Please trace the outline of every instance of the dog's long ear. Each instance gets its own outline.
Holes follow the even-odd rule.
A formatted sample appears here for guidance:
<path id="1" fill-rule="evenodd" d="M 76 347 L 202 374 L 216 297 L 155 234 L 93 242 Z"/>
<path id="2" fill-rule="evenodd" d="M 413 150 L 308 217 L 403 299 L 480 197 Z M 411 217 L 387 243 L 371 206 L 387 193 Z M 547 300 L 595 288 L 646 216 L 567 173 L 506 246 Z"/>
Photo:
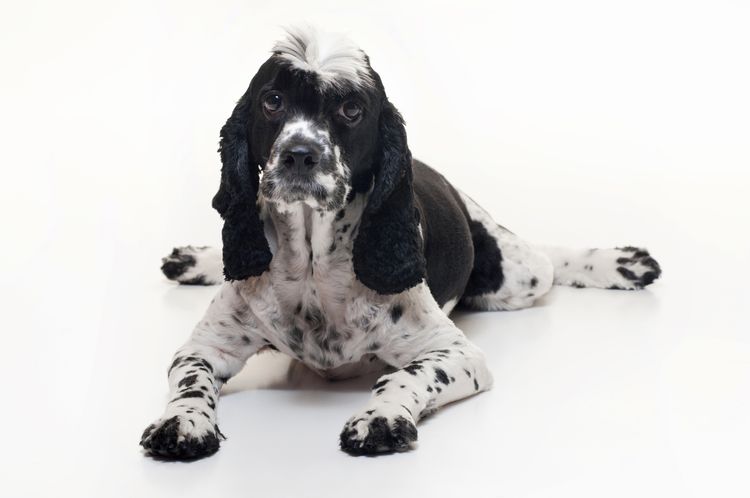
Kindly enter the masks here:
<path id="1" fill-rule="evenodd" d="M 249 138 L 249 126 L 252 121 L 251 83 L 250 87 L 240 100 L 220 133 L 220 152 L 222 164 L 220 189 L 213 199 L 212 205 L 220 214 L 224 220 L 222 232 L 224 273 L 226 280 L 242 280 L 252 276 L 258 276 L 268 269 L 272 256 L 263 229 L 263 224 L 259 217 L 257 205 L 257 196 L 259 180 L 259 166 L 254 159 Z"/>
<path id="2" fill-rule="evenodd" d="M 386 98 L 382 108 L 379 122 L 380 150 L 375 173 L 374 186 L 364 211 L 353 250 L 353 265 L 356 276 L 367 287 L 381 294 L 394 294 L 415 286 L 425 277 L 426 267 L 418 226 L 419 215 L 414 203 L 412 180 L 412 157 L 408 148 L 403 119 L 394 106 Z"/>

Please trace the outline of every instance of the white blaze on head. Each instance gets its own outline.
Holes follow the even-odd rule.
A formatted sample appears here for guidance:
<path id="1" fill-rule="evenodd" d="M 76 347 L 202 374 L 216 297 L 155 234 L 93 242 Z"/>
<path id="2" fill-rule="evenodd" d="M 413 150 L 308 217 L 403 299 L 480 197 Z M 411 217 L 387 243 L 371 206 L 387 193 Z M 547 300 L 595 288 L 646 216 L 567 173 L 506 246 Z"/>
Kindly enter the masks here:
<path id="1" fill-rule="evenodd" d="M 348 84 L 358 87 L 368 87 L 374 84 L 364 52 L 344 36 L 321 33 L 309 26 L 286 28 L 286 37 L 275 44 L 272 51 L 286 61 L 293 67 L 299 70 L 317 74 L 323 87 L 337 87 Z"/>

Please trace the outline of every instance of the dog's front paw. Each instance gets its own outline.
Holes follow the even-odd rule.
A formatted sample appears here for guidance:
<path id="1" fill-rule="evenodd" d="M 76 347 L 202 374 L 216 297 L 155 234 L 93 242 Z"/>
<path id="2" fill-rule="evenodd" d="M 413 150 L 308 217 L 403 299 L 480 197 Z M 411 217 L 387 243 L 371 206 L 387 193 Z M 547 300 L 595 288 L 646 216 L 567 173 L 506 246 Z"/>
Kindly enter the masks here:
<path id="1" fill-rule="evenodd" d="M 147 427 L 142 436 L 140 443 L 148 454 L 176 460 L 191 460 L 211 455 L 219 449 L 220 440 L 224 438 L 216 425 L 211 423 L 205 415 L 193 416 L 186 414 L 165 417 Z"/>
<path id="2" fill-rule="evenodd" d="M 392 410 L 390 405 L 382 405 L 365 411 L 351 418 L 346 424 L 340 436 L 340 446 L 343 451 L 353 455 L 369 455 L 408 450 L 417 439 L 417 430 L 411 413 L 402 406 Z"/>
<path id="3" fill-rule="evenodd" d="M 622 283 L 613 285 L 612 288 L 626 289 L 630 290 L 635 289 L 641 289 L 657 280 L 661 274 L 661 269 L 657 261 L 644 249 L 633 247 L 623 247 L 618 249 L 623 255 L 615 260 L 618 265 L 616 269 L 622 279 Z"/>

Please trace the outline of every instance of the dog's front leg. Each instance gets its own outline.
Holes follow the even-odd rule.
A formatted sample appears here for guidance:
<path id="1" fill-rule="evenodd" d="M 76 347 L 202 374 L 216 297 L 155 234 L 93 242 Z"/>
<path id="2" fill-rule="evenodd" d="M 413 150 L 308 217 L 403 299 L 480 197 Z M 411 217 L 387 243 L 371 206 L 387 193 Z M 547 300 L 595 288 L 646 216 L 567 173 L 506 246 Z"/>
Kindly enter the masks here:
<path id="1" fill-rule="evenodd" d="M 401 369 L 381 377 L 373 387 L 368 405 L 347 422 L 340 436 L 341 449 L 352 454 L 371 454 L 407 450 L 417 438 L 416 422 L 442 405 L 491 388 L 492 378 L 486 366 L 483 354 L 476 346 L 469 342 L 461 331 L 452 325 L 448 327 L 436 329 L 393 341 L 387 351 L 383 351 L 378 355 L 391 364 L 395 364 L 394 359 L 404 357 L 404 352 L 418 345 L 420 353 Z M 421 335 L 426 340 L 419 345 Z"/>
<path id="2" fill-rule="evenodd" d="M 188 341 L 176 352 L 168 372 L 170 395 L 164 414 L 143 432 L 141 443 L 148 453 L 174 459 L 191 459 L 209 455 L 218 450 L 220 441 L 223 437 L 216 423 L 216 406 L 221 386 L 230 378 L 240 371 L 248 358 L 262 347 L 264 342 L 252 325 L 253 317 L 238 290 L 236 283 L 225 283 Z"/>

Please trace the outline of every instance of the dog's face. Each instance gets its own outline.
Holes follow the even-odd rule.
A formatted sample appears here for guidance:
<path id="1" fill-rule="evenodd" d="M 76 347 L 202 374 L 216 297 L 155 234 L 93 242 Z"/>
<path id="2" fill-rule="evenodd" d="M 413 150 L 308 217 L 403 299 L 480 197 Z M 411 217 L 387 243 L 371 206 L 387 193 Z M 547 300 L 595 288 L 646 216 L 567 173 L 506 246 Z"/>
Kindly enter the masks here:
<path id="1" fill-rule="evenodd" d="M 320 211 L 335 211 L 345 206 L 350 192 L 367 193 L 367 201 L 354 243 L 352 259 L 354 273 L 363 284 L 380 293 L 389 294 L 404 291 L 424 279 L 425 265 L 413 196 L 411 157 L 401 116 L 387 98 L 379 77 L 372 69 L 366 54 L 345 39 L 327 37 L 309 29 L 289 30 L 287 37 L 274 46 L 272 55 L 260 68 L 221 131 L 222 182 L 212 203 L 225 220 L 222 232 L 225 277 L 234 281 L 261 274 L 268 269 L 272 257 L 256 204 L 259 199 L 279 205 L 303 202 Z"/>
<path id="2" fill-rule="evenodd" d="M 357 51 L 343 54 L 361 64 L 364 73 L 360 78 L 352 79 L 340 74 L 332 75 L 332 80 L 324 79 L 319 72 L 305 71 L 296 67 L 278 52 L 263 65 L 254 79 L 251 92 L 252 119 L 248 124 L 249 139 L 253 146 L 254 160 L 264 169 L 259 192 L 268 202 L 283 203 L 305 202 L 312 207 L 325 210 L 337 210 L 342 207 L 355 182 L 364 184 L 373 176 L 373 168 L 377 163 L 377 152 L 380 115 L 384 94 L 375 84 L 376 77 L 370 68 L 363 53 Z"/>

